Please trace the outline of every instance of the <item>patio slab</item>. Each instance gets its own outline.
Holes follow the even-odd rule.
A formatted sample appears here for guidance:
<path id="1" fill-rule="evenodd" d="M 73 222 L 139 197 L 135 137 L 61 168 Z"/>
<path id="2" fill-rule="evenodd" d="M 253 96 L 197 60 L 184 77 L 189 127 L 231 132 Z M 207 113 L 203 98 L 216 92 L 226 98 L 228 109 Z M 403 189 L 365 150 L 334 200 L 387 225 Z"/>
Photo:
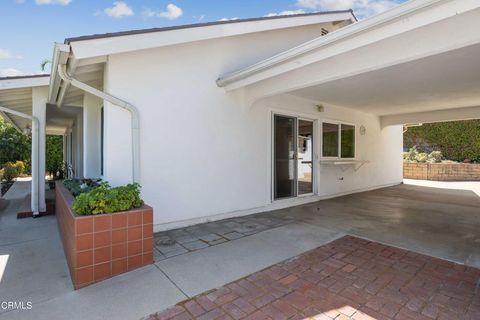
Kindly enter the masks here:
<path id="1" fill-rule="evenodd" d="M 374 241 L 473 266 L 480 265 L 480 215 L 478 211 L 480 199 L 475 192 L 437 189 L 403 185 L 318 202 L 296 207 L 171 231 L 171 235 L 183 240 L 175 250 L 166 250 L 172 258 L 157 251 L 158 264 L 73 292 L 57 228 L 55 217 L 17 220 L 15 214 L 16 199 L 8 200 L 6 209 L 0 211 L 0 267 L 6 261 L 6 268 L 0 283 L 0 300 L 34 301 L 34 312 L 28 311 L 0 312 L 0 319 L 64 319 L 99 319 L 103 318 L 134 319 L 170 306 L 186 298 L 225 284 L 322 245 L 347 233 Z M 207 237 L 204 242 L 208 247 L 189 252 L 182 244 L 200 240 L 199 237 Z M 252 235 L 238 233 L 234 229 L 259 224 L 267 228 L 260 231 L 255 227 Z M 217 245 L 218 237 L 227 241 Z"/>
<path id="2" fill-rule="evenodd" d="M 403 185 L 370 191 L 322 201 L 302 206 L 300 210 L 289 214 L 305 222 L 401 248 L 475 267 L 480 267 L 480 197 L 474 192 L 470 190 L 456 190 L 408 185 Z"/>
<path id="3" fill-rule="evenodd" d="M 168 319 L 289 319 L 341 320 L 345 319 L 364 320 L 396 319 L 400 320 L 463 319 L 467 320 L 480 319 L 480 293 L 477 288 L 480 281 L 480 269 L 468 267 L 350 236 L 346 236 L 333 242 L 268 268 L 226 285 L 204 293 L 157 314 L 150 316 L 149 320 Z"/>
<path id="4" fill-rule="evenodd" d="M 296 221 L 295 218 L 280 215 L 279 212 L 266 212 L 243 217 L 233 218 L 200 224 L 184 228 L 155 233 L 156 249 L 161 254 L 156 254 L 156 262 L 172 257 L 213 246 L 244 237 L 254 235 L 264 231 L 280 227 Z"/>
<path id="5" fill-rule="evenodd" d="M 343 234 L 320 227 L 301 223 L 295 223 L 236 240 L 157 262 L 156 264 L 184 293 L 190 297 L 245 276 L 286 259 L 312 249 L 329 242 L 343 235 Z"/>

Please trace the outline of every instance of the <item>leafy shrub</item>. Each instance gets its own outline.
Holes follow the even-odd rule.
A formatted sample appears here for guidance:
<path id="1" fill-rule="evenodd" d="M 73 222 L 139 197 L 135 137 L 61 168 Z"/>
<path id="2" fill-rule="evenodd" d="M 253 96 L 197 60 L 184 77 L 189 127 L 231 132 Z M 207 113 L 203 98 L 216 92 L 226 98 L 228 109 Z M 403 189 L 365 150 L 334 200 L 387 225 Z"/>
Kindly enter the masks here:
<path id="1" fill-rule="evenodd" d="M 408 161 L 416 161 L 416 159 L 418 152 L 416 146 L 413 146 L 413 147 L 409 149 L 409 151 L 404 154 L 404 159 Z"/>
<path id="2" fill-rule="evenodd" d="M 7 180 L 5 181 L 10 182 L 12 181 L 19 176 L 19 169 L 15 163 L 9 161 L 4 164 L 3 171 L 2 179 Z"/>
<path id="3" fill-rule="evenodd" d="M 416 156 L 415 160 L 418 162 L 423 163 L 427 162 L 428 158 L 428 154 L 426 153 L 418 153 Z"/>
<path id="4" fill-rule="evenodd" d="M 418 151 L 416 146 L 411 147 L 408 152 L 403 152 L 403 157 L 404 161 L 426 163 L 424 162 L 435 163 L 442 162 L 442 160 L 443 156 L 441 151 L 432 151 L 432 152 L 428 154 L 423 152 Z"/>
<path id="5" fill-rule="evenodd" d="M 409 148 L 415 146 L 422 146 L 420 151 L 429 152 L 433 149 L 440 150 L 446 159 L 463 162 L 466 158 L 475 161 L 480 161 L 480 120 L 469 120 L 467 121 L 459 121 L 425 124 L 422 126 L 409 128 L 404 135 L 404 147 Z"/>
<path id="6" fill-rule="evenodd" d="M 88 192 L 97 187 L 100 185 L 98 181 L 99 180 L 85 179 L 67 179 L 63 181 L 63 183 L 67 189 L 71 192 L 74 197 L 76 197 L 82 193 Z"/>
<path id="7" fill-rule="evenodd" d="M 130 210 L 130 209 L 142 207 L 144 203 L 140 196 L 140 185 L 136 183 L 118 187 L 112 188 L 105 182 L 88 192 L 82 193 L 76 198 L 73 204 L 73 210 L 80 215 L 90 215 L 105 214 Z"/>
<path id="8" fill-rule="evenodd" d="M 26 171 L 26 165 L 24 161 L 16 161 L 15 164 L 16 168 L 17 166 L 18 174 L 20 175 L 24 174 Z"/>
<path id="9" fill-rule="evenodd" d="M 19 132 L 9 123 L 0 116 L 0 166 L 4 166 L 8 162 L 14 162 L 17 160 L 22 160 L 26 161 L 27 169 L 30 170 L 31 146 L 31 139 L 30 137 Z"/>
<path id="10" fill-rule="evenodd" d="M 63 136 L 57 136 L 47 135 L 46 140 L 46 160 L 45 167 L 46 165 L 46 170 L 53 179 L 62 178 L 63 174 Z"/>
<path id="11" fill-rule="evenodd" d="M 442 151 L 432 151 L 428 156 L 428 160 L 426 161 L 433 163 L 438 163 L 442 161 L 443 156 L 441 152 Z"/>

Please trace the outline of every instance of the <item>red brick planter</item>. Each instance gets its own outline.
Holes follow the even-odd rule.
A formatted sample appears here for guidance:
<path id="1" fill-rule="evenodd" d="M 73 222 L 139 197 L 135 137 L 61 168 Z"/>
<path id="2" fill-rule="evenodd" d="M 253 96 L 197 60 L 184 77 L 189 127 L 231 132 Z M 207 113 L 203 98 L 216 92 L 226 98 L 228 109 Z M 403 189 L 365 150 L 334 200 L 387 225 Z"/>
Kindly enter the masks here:
<path id="1" fill-rule="evenodd" d="M 76 215 L 72 210 L 72 205 L 74 198 L 61 182 L 57 182 L 56 189 L 56 215 L 71 276 L 74 287 L 78 289 L 128 271 L 153 263 L 153 209 L 148 206 L 138 209 L 110 214 L 90 216 L 84 216 Z"/>

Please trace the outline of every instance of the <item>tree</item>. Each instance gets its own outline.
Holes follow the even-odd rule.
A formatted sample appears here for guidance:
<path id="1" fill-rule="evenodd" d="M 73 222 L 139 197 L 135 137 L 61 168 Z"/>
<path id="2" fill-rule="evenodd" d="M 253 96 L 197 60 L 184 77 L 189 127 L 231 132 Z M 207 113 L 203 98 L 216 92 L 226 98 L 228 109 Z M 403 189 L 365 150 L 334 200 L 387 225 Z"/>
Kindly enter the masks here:
<path id="1" fill-rule="evenodd" d="M 55 178 L 61 174 L 63 162 L 63 136 L 46 136 L 46 170 L 49 174 Z"/>
<path id="2" fill-rule="evenodd" d="M 28 136 L 19 132 L 9 123 L 0 117 L 0 167 L 3 167 L 6 162 L 10 162 L 23 161 L 27 163 L 27 171 L 31 170 L 30 169 L 31 157 L 31 138 Z"/>

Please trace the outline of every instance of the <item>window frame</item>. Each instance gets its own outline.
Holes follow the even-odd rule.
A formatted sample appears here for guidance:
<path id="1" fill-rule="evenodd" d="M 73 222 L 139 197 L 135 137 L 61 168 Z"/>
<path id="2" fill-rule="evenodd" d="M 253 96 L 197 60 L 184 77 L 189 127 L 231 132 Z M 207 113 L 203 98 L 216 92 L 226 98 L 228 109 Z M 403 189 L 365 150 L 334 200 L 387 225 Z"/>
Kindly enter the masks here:
<path id="1" fill-rule="evenodd" d="M 320 122 L 320 137 L 321 135 L 320 144 L 321 144 L 320 149 L 321 152 L 320 157 L 321 160 L 356 160 L 357 156 L 357 126 L 355 123 L 351 123 L 346 121 L 333 120 L 327 119 L 322 119 Z M 336 157 L 325 157 L 323 154 L 323 127 L 324 123 L 333 124 L 338 126 L 338 153 Z M 341 156 L 342 127 L 344 125 L 353 126 L 354 130 L 354 157 L 345 158 Z"/>

